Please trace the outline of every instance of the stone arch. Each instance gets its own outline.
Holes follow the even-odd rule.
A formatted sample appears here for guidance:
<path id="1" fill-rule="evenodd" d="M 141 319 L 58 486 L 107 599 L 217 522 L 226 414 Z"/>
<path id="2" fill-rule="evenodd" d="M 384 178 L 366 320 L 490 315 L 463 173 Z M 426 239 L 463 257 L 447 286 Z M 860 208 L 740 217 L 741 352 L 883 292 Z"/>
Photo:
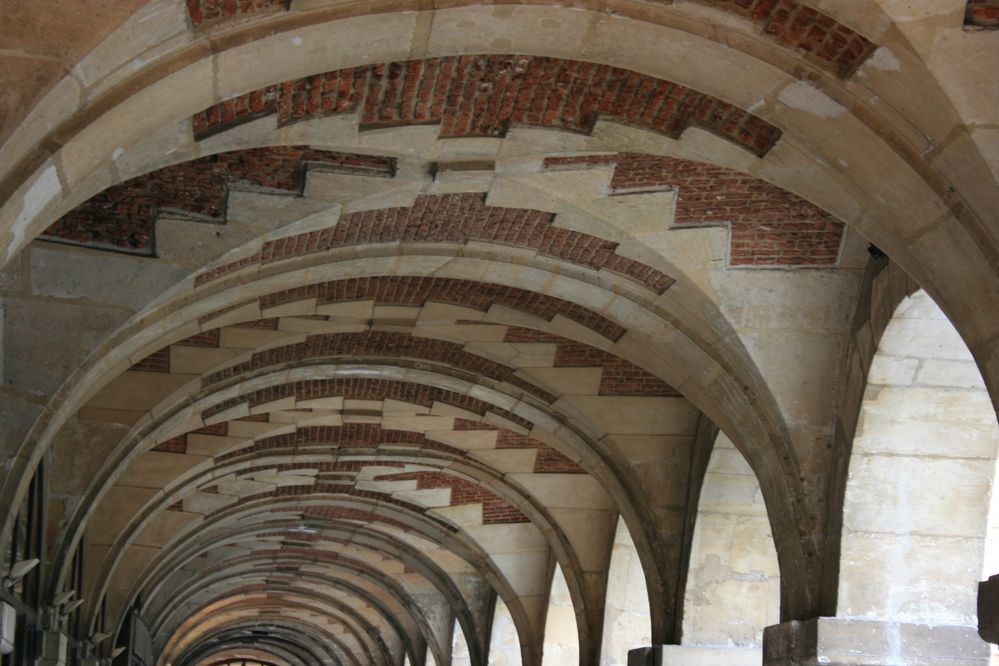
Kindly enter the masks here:
<path id="1" fill-rule="evenodd" d="M 330 269 L 317 266 L 312 272 L 316 272 L 317 276 L 322 277 L 323 271 L 327 271 Z M 344 270 L 351 270 L 342 264 L 338 266 L 337 271 Z M 200 312 L 204 313 L 204 307 L 200 305 L 200 308 L 193 311 L 195 313 Z M 245 285 L 240 289 L 244 294 L 247 290 L 247 288 Z M 629 313 L 638 316 L 638 310 L 633 311 L 629 311 Z M 213 294 L 213 299 L 219 298 L 219 294 Z M 500 273 L 495 273 L 496 277 L 498 277 Z M 501 270 L 497 265 L 497 271 Z M 203 318 L 206 315 L 202 314 Z M 238 319 L 233 320 L 238 322 Z M 571 293 L 567 291 L 566 294 Z M 268 279 L 274 279 L 273 277 Z M 286 279 L 283 276 L 282 279 Z"/>
<path id="2" fill-rule="evenodd" d="M 412 176 L 420 169 L 419 198 L 472 180 L 498 182 L 491 203 L 550 200 L 553 182 L 607 186 L 611 194 L 564 208 L 559 233 L 585 222 L 589 206 L 610 206 L 638 150 L 730 166 L 787 186 L 864 233 L 935 295 L 959 324 L 988 378 L 994 369 L 996 231 L 988 221 L 996 206 L 995 169 L 989 175 L 967 113 L 926 57 L 918 34 L 892 23 L 878 3 L 779 3 L 788 12 L 756 15 L 729 2 L 640 3 L 626 0 L 613 6 L 572 1 L 556 8 L 535 0 L 510 6 L 452 2 L 445 10 L 377 3 L 274 2 L 265 12 L 200 13 L 207 5 L 173 1 L 175 32 L 154 29 L 137 54 L 121 31 L 81 65 L 0 150 L 0 244 L 8 262 L 47 224 L 92 195 L 179 160 L 213 160 L 227 148 L 281 148 L 276 153 L 326 137 L 335 147 L 373 149 L 378 166 L 340 163 L 335 167 L 381 169 L 380 178 L 399 165 Z M 653 376 L 675 383 L 745 453 L 764 490 L 785 575 L 781 613 L 791 621 L 831 613 L 836 608 L 840 481 L 848 447 L 839 432 L 830 437 L 829 409 L 799 374 L 789 380 L 773 357 L 787 354 L 812 361 L 829 385 L 851 372 L 831 368 L 843 325 L 826 320 L 815 330 L 792 323 L 805 309 L 764 308 L 759 318 L 738 313 L 751 289 L 777 294 L 808 293 L 824 278 L 823 296 L 851 288 L 857 264 L 840 265 L 773 293 L 774 272 L 745 272 L 747 290 L 735 290 L 719 273 L 748 258 L 737 254 L 738 220 L 723 220 L 724 229 L 683 233 L 708 242 L 684 261 L 683 251 L 647 253 L 642 241 L 602 255 L 616 269 L 567 258 L 530 243 L 499 251 L 493 247 L 431 248 L 405 244 L 396 253 L 339 248 L 323 257 L 284 256 L 278 261 L 254 261 L 251 246 L 205 268 L 203 255 L 185 266 L 200 271 L 114 333 L 111 329 L 140 308 L 103 327 L 82 367 L 73 353 L 62 375 L 31 397 L 13 392 L 3 414 L 27 406 L 14 420 L 13 445 L 2 449 L 8 472 L 0 497 L 15 512 L 36 464 L 51 452 L 66 471 L 77 422 L 72 419 L 105 379 L 130 372 L 158 372 L 164 344 L 208 333 L 203 317 L 236 319 L 248 313 L 222 312 L 227 300 L 242 303 L 258 323 L 267 310 L 256 289 L 271 280 L 298 288 L 331 266 L 425 278 L 444 262 L 452 280 L 510 264 L 503 278 L 510 285 L 517 272 L 548 282 L 575 306 L 599 292 L 598 316 L 643 329 L 621 345 L 621 356 L 652 356 Z M 692 113 L 654 123 L 638 105 L 621 109 L 611 96 L 580 96 L 600 103 L 555 117 L 540 112 L 555 107 L 517 99 L 509 118 L 468 115 L 500 160 L 453 160 L 468 156 L 467 118 L 453 109 L 410 113 L 365 93 L 331 116 L 281 95 L 343 80 L 347 72 L 393 96 L 377 69 L 408 78 L 413 71 L 456 65 L 471 70 L 479 84 L 480 102 L 505 84 L 510 70 L 557 71 L 576 81 L 611 73 L 667 99 L 676 93 L 691 104 Z M 508 417 L 527 431 L 538 419 L 570 451 L 597 453 L 586 459 L 594 476 L 612 480 L 616 503 L 633 534 L 659 601 L 680 598 L 688 550 L 671 548 L 662 534 L 685 543 L 668 520 L 689 518 L 693 510 L 676 483 L 679 511 L 637 510 L 657 495 L 631 470 L 653 440 L 666 461 L 682 463 L 689 432 L 592 429 L 581 401 L 547 409 L 543 395 L 528 396 L 481 372 L 468 391 L 486 391 L 494 400 L 482 418 Z M 298 411 L 239 400 L 236 378 L 218 393 L 233 392 L 182 424 L 179 409 L 169 416 L 157 410 L 167 403 L 170 410 L 206 386 L 180 386 L 172 402 L 151 404 L 125 438 L 100 435 L 114 456 L 93 487 L 75 482 L 49 508 L 49 529 L 65 514 L 69 524 L 44 601 L 52 602 L 68 584 L 64 574 L 85 550 L 128 541 L 112 525 L 88 546 L 80 539 L 106 482 L 141 467 L 114 469 L 118 463 L 150 461 L 152 448 L 186 447 L 165 435 Z M 654 643 L 679 640 L 679 605 L 653 602 L 650 608 Z M 414 483 L 399 493 L 454 489 L 454 482 L 419 487 L 436 470 L 415 469 L 426 457 L 407 459 L 399 477 L 378 483 Z M 243 366 L 241 379 L 252 385 L 270 372 L 297 373 L 299 379 L 319 365 L 312 356 L 270 366 Z M 601 577 L 607 572 L 597 556 L 587 563 L 584 586 L 567 569 L 570 590 L 587 587 L 589 608 L 603 610 Z M 401 373 L 434 358 L 368 359 L 352 372 Z M 627 216 L 594 237 L 611 243 L 650 237 Z M 184 515 L 186 497 L 169 505 L 149 527 L 174 527 L 193 517 Z M 322 492 L 318 503 L 372 508 L 352 490 Z M 394 521 L 420 524 L 426 507 L 399 504 L 387 511 Z M 401 179 L 378 191 L 376 208 L 394 207 Z M 808 42 L 800 40 L 780 22 L 815 20 Z M 824 317 L 851 300 L 848 296 L 817 298 Z M 91 598 L 73 622 L 96 619 L 102 599 Z M 439 382 L 458 377 L 471 366 L 434 367 Z M 22 323 L 59 319 L 33 303 Z M 0 528 L 0 562 L 13 535 L 9 520 Z M 598 618 L 585 612 L 595 660 Z M 718 260 L 721 234 L 729 234 L 727 263 Z M 285 302 L 303 321 L 322 315 Z M 613 175 L 565 173 L 581 164 Z M 542 187 L 513 187 L 516 178 L 544 180 Z M 300 467 L 280 470 L 287 481 L 301 482 Z M 35 278 L 34 249 L 19 257 Z M 837 248 L 831 228 L 822 266 Z M 322 226 L 318 218 L 301 219 L 299 230 Z M 471 465 L 446 476 L 468 481 Z M 817 255 L 789 257 L 802 265 Z M 517 152 L 527 142 L 544 148 Z"/>
<path id="3" fill-rule="evenodd" d="M 974 630 L 976 583 L 982 571 L 989 494 L 991 490 L 999 432 L 988 394 L 971 354 L 947 318 L 924 291 L 917 291 L 898 306 L 884 333 L 872 364 L 853 448 L 844 509 L 843 558 L 840 577 L 839 614 L 880 637 L 870 648 L 872 657 L 903 659 L 933 643 L 974 660 L 986 649 Z M 935 569 L 940 560 L 950 562 L 945 574 Z"/>

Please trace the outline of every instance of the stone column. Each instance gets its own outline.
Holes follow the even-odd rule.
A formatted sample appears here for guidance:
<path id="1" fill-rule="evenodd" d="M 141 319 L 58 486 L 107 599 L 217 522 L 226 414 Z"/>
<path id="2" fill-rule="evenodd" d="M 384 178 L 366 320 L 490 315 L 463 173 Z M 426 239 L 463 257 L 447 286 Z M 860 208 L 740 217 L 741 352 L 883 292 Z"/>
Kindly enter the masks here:
<path id="1" fill-rule="evenodd" d="M 637 648 L 629 651 L 627 666 L 716 666 L 722 664 L 726 666 L 759 666 L 762 652 L 757 648 L 748 648 L 708 646 L 664 645 Z"/>
<path id="2" fill-rule="evenodd" d="M 826 666 L 892 666 L 903 663 L 912 666 L 929 666 L 944 663 L 954 666 L 987 666 L 989 659 L 989 647 L 979 639 L 973 627 L 901 623 L 824 617 L 801 621 L 793 621 L 767 627 L 764 633 L 763 666 L 812 666 L 820 663 Z"/>

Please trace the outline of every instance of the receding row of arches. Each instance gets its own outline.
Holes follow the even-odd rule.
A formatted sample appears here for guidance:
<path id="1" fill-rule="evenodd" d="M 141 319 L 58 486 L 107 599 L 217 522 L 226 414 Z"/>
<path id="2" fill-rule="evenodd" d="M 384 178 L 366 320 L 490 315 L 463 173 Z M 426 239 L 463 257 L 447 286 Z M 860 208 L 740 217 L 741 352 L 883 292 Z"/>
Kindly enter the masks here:
<path id="1" fill-rule="evenodd" d="M 986 648 L 976 635 L 975 583 L 995 566 L 989 512 L 996 461 L 996 269 L 994 107 L 974 73 L 993 7 L 904 8 L 882 0 L 407 2 L 152 0 L 80 62 L 0 148 L 1 341 L 0 570 L 6 666 L 28 663 L 313 666 L 622 664 L 626 661 L 782 665 L 863 661 L 880 666 L 949 658 L 984 664 Z"/>

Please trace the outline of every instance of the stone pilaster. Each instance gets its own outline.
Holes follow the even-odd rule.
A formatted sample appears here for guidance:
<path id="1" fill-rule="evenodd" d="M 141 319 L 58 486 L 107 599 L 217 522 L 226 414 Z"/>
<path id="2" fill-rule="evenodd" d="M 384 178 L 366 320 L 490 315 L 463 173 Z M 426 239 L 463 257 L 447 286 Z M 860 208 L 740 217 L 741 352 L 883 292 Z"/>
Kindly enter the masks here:
<path id="1" fill-rule="evenodd" d="M 955 666 L 987 666 L 989 659 L 989 646 L 978 638 L 974 627 L 958 626 L 941 626 L 832 618 L 816 618 L 808 620 L 788 622 L 766 628 L 764 635 L 763 666 L 891 666 L 904 663 L 910 666 L 931 666 L 943 663 Z"/>

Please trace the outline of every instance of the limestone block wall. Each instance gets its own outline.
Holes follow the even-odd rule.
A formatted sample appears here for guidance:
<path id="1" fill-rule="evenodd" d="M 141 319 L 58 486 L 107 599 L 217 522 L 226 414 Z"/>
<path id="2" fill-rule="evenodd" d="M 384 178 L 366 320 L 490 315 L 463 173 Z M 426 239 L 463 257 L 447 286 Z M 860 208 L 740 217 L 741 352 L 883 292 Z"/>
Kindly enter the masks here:
<path id="1" fill-rule="evenodd" d="M 455 622 L 454 625 L 452 641 L 452 658 L 451 662 L 452 666 L 471 666 L 472 660 L 467 641 L 459 623 Z"/>
<path id="2" fill-rule="evenodd" d="M 615 535 L 607 586 L 603 636 L 600 666 L 626 666 L 629 649 L 651 644 L 651 624 L 648 592 L 644 571 L 630 533 L 623 520 L 619 520 Z"/>
<path id="3" fill-rule="evenodd" d="M 542 666 L 576 666 L 579 662 L 579 645 L 576 620 L 569 590 L 561 567 L 556 565 L 551 587 L 544 637 Z"/>
<path id="4" fill-rule="evenodd" d="M 489 649 L 488 662 L 489 666 L 520 666 L 522 662 L 521 652 L 518 634 L 511 615 L 505 603 L 497 597 L 495 607 Z"/>
<path id="5" fill-rule="evenodd" d="M 700 499 L 692 547 L 685 599 L 682 643 L 686 646 L 745 648 L 746 654 L 731 655 L 731 660 L 760 662 L 763 628 L 779 622 L 779 572 L 776 552 L 765 507 L 757 480 L 748 464 L 726 436 L 720 432 L 710 459 Z"/>
<path id="6" fill-rule="evenodd" d="M 988 512 L 999 432 L 989 397 L 973 359 L 954 328 L 925 292 L 920 291 L 903 301 L 887 328 L 873 362 L 851 458 L 845 505 L 838 616 L 895 622 L 972 626 L 976 623 L 976 582 L 982 575 Z"/>

